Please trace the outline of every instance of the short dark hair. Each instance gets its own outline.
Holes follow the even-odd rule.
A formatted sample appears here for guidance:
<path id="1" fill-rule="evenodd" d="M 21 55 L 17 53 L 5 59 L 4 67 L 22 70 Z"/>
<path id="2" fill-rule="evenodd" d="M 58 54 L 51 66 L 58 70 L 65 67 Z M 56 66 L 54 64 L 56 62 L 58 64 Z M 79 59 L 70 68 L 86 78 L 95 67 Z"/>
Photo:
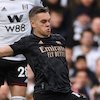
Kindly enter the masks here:
<path id="1" fill-rule="evenodd" d="M 81 38 L 82 38 L 85 32 L 90 32 L 93 37 L 94 35 L 94 33 L 91 28 L 88 28 L 84 30 L 81 34 Z"/>
<path id="2" fill-rule="evenodd" d="M 76 62 L 79 62 L 77 61 L 82 60 L 86 61 L 86 59 L 85 55 L 79 55 L 78 57 L 77 55 Z"/>
<path id="3" fill-rule="evenodd" d="M 32 8 L 29 13 L 29 18 L 31 18 L 35 16 L 36 14 L 40 13 L 44 13 L 49 12 L 49 9 L 46 7 L 38 6 L 36 6 Z"/>

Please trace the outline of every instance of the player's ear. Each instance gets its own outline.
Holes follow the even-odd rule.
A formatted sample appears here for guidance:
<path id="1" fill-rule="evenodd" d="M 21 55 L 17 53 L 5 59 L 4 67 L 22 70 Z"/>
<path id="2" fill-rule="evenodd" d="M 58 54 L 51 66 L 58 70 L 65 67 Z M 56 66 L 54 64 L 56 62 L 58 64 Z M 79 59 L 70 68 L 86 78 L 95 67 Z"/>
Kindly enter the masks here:
<path id="1" fill-rule="evenodd" d="M 33 28 L 37 27 L 35 25 L 35 21 L 34 20 L 30 20 L 32 28 Z"/>
<path id="2" fill-rule="evenodd" d="M 36 27 L 37 17 L 37 16 L 32 17 L 34 16 L 30 17 L 30 22 L 32 27 L 35 28 Z"/>

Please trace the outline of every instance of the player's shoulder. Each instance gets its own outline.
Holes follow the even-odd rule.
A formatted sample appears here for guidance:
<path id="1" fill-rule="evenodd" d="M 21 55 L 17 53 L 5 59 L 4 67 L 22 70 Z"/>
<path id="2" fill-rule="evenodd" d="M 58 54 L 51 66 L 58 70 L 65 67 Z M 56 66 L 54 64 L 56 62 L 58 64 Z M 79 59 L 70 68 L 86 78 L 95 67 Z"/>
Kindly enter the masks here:
<path id="1" fill-rule="evenodd" d="M 32 40 L 33 39 L 32 34 L 29 35 L 21 38 L 21 40 L 23 40 L 24 42 L 28 42 Z"/>
<path id="2" fill-rule="evenodd" d="M 65 38 L 59 34 L 52 34 L 51 37 L 52 41 L 54 41 L 59 42 L 65 46 L 67 46 Z"/>
<path id="3" fill-rule="evenodd" d="M 62 40 L 66 40 L 59 34 L 51 34 L 51 36 L 53 39 Z"/>

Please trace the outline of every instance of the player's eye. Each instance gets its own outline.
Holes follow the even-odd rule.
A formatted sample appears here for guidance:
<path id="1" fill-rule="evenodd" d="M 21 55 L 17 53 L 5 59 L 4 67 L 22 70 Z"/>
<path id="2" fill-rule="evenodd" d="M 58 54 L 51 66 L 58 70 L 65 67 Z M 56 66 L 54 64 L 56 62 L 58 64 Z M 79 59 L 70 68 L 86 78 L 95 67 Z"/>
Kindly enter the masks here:
<path id="1" fill-rule="evenodd" d="M 41 23 L 45 24 L 47 21 L 48 20 L 42 20 Z"/>

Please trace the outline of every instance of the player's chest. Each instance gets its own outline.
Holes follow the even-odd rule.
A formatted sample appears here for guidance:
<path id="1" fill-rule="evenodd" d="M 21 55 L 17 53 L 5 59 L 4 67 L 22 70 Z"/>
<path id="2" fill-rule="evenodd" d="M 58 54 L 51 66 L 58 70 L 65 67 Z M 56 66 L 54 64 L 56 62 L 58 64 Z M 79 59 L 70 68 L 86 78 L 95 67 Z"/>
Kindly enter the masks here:
<path id="1" fill-rule="evenodd" d="M 28 10 L 29 6 L 29 5 L 25 3 L 25 4 L 21 2 L 12 2 L 14 3 L 9 2 L 5 3 L 7 2 L 0 2 L 0 22 L 2 23 L 6 23 L 6 24 L 10 21 L 11 22 L 15 22 L 15 21 L 19 22 L 26 18 L 27 16 L 28 18 L 28 14 L 29 8 Z"/>
<path id="2" fill-rule="evenodd" d="M 65 57 L 65 48 L 63 44 L 59 41 L 53 41 L 45 42 L 41 40 L 37 43 L 36 42 L 34 46 L 30 46 L 30 50 L 31 54 L 36 55 L 38 57 L 42 57 L 43 58 L 44 57 L 48 58 L 55 57 Z"/>
<path id="3" fill-rule="evenodd" d="M 9 12 L 11 13 L 16 11 L 20 11 L 27 10 L 29 5 L 26 3 L 20 2 L 22 1 L 18 2 L 17 1 L 15 2 L 1 2 L 0 0 L 0 12 L 4 13 Z"/>

